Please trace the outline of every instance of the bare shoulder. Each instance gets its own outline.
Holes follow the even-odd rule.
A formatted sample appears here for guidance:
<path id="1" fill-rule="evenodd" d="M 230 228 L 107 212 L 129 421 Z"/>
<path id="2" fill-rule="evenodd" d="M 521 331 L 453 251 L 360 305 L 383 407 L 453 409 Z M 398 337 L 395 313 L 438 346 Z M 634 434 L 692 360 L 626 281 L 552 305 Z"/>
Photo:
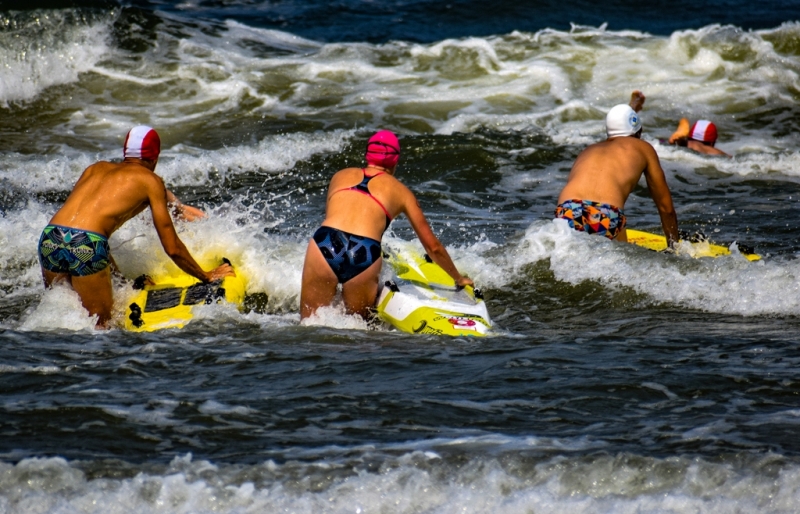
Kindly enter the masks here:
<path id="1" fill-rule="evenodd" d="M 333 176 L 333 178 L 342 177 L 355 174 L 359 174 L 359 175 L 363 173 L 363 169 L 356 167 L 349 167 L 340 170 L 336 172 Z"/>
<path id="2" fill-rule="evenodd" d="M 418 206 L 419 203 L 413 191 L 408 187 L 396 178 L 390 175 L 391 182 L 389 183 L 389 187 L 392 193 L 395 198 L 400 198 L 402 203 L 407 205 Z"/>
<path id="3" fill-rule="evenodd" d="M 103 174 L 108 172 L 116 168 L 120 164 L 106 161 L 99 161 L 93 164 L 92 164 L 85 169 L 83 173 L 84 176 L 89 176 L 97 174 Z"/>
<path id="4" fill-rule="evenodd" d="M 363 173 L 361 168 L 352 167 L 348 167 L 340 170 L 333 174 L 330 181 L 331 188 L 335 188 L 342 184 L 352 181 L 357 178 Z"/>
<path id="5" fill-rule="evenodd" d="M 643 153 L 648 156 L 652 156 L 656 155 L 655 149 L 652 144 L 648 142 L 638 138 L 632 137 L 628 137 L 624 139 L 630 140 L 630 143 L 639 151 Z"/>
<path id="6" fill-rule="evenodd" d="M 151 170 L 139 164 L 130 162 L 123 162 L 121 163 L 114 163 L 104 168 L 105 178 L 109 183 L 115 183 L 120 187 L 138 189 L 147 191 L 148 195 L 157 194 L 164 192 L 166 188 L 163 179 Z"/>
<path id="7" fill-rule="evenodd" d="M 124 162 L 118 164 L 118 170 L 122 171 L 126 174 L 144 180 L 163 184 L 163 179 L 150 169 L 137 163 L 128 163 Z"/>

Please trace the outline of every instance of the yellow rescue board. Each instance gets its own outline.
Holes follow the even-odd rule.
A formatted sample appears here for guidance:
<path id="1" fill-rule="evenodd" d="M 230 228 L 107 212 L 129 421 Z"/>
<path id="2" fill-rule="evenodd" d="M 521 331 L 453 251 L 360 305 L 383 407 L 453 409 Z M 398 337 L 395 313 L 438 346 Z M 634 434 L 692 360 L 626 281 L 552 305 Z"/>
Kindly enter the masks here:
<path id="1" fill-rule="evenodd" d="M 440 267 L 429 260 L 427 256 L 415 255 L 407 256 L 391 255 L 385 261 L 393 270 L 392 278 L 384 284 L 379 297 L 377 310 L 380 318 L 403 332 L 455 336 L 484 336 L 488 334 L 492 324 L 480 291 L 468 286 L 464 288 L 457 288 L 453 279 Z"/>
<path id="2" fill-rule="evenodd" d="M 157 277 L 154 285 L 146 285 L 142 283 L 144 276 L 137 280 L 140 291 L 128 303 L 125 316 L 125 329 L 138 332 L 152 331 L 170 328 L 182 328 L 193 319 L 197 306 L 224 300 L 240 307 L 244 304 L 246 285 L 245 279 L 237 270 L 237 276 L 229 277 L 209 283 L 204 283 L 193 277 L 179 270 L 173 273 Z"/>
<path id="3" fill-rule="evenodd" d="M 627 229 L 627 237 L 629 242 L 655 251 L 664 251 L 667 247 L 666 236 L 659 235 L 637 230 Z M 706 240 L 691 241 L 692 248 L 691 255 L 696 258 L 701 257 L 717 257 L 731 254 L 729 248 L 721 245 L 712 244 Z M 761 257 L 749 249 L 740 246 L 740 253 L 748 260 L 753 261 L 760 260 Z"/>

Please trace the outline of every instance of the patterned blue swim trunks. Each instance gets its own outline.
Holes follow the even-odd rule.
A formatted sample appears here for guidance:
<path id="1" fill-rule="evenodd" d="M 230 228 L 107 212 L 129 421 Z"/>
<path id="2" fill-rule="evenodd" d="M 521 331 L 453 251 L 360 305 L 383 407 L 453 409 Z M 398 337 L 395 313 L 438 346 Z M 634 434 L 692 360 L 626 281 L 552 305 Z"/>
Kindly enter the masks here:
<path id="1" fill-rule="evenodd" d="M 38 247 L 39 260 L 43 268 L 49 271 L 57 273 L 66 273 L 72 276 L 87 276 L 102 271 L 110 264 L 110 250 L 107 238 L 103 235 L 88 231 L 55 225 L 49 225 L 43 230 Z"/>

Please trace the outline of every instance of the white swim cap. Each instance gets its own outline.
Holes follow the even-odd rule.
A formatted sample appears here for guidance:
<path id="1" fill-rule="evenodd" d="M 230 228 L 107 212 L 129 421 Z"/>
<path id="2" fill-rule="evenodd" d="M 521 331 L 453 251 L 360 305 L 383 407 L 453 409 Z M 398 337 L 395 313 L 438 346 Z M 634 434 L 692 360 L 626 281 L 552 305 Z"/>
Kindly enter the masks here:
<path id="1" fill-rule="evenodd" d="M 608 138 L 623 136 L 630 136 L 636 134 L 642 127 L 641 117 L 627 104 L 620 104 L 613 107 L 608 113 L 606 119 L 606 129 Z"/>

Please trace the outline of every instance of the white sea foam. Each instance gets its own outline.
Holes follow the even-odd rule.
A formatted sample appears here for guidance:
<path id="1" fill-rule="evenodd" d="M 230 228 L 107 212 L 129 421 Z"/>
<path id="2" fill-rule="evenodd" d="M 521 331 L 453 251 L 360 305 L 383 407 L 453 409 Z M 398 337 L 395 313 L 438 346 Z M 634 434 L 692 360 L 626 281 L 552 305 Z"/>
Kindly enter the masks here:
<path id="1" fill-rule="evenodd" d="M 121 513 L 126 512 L 203 513 L 308 512 L 333 513 L 372 512 L 376 511 L 448 513 L 586 512 L 695 512 L 700 513 L 793 512 L 799 498 L 795 484 L 800 476 L 797 466 L 776 458 L 767 457 L 737 466 L 684 457 L 658 459 L 625 454 L 587 458 L 565 456 L 527 461 L 508 456 L 502 460 L 474 455 L 461 466 L 455 466 L 433 452 L 412 451 L 391 459 L 380 472 L 369 471 L 359 464 L 348 466 L 328 460 L 309 463 L 289 462 L 283 465 L 270 460 L 258 465 L 230 466 L 178 457 L 161 473 L 143 471 L 130 478 L 88 478 L 85 473 L 62 458 L 25 459 L 16 464 L 0 464 L 0 510 L 22 514 L 41 512 Z M 776 469 L 768 478 L 759 472 L 759 465 Z"/>
<path id="2" fill-rule="evenodd" d="M 229 20 L 216 36 L 201 28 L 185 27 L 180 39 L 162 31 L 143 68 L 137 58 L 97 62 L 109 51 L 104 40 L 110 21 L 88 26 L 79 25 L 64 43 L 74 52 L 69 77 L 57 80 L 75 82 L 80 71 L 90 69 L 106 78 L 108 91 L 122 90 L 129 83 L 165 86 L 129 102 L 122 99 L 116 106 L 84 104 L 78 119 L 80 126 L 96 126 L 97 131 L 120 130 L 141 117 L 141 101 L 145 103 L 149 123 L 165 128 L 244 109 L 266 113 L 316 116 L 322 113 L 367 113 L 374 123 L 400 118 L 416 119 L 431 130 L 443 133 L 486 126 L 543 126 L 554 133 L 583 131 L 585 121 L 602 122 L 602 113 L 615 104 L 626 101 L 630 89 L 641 88 L 650 96 L 643 114 L 647 128 L 665 130 L 646 122 L 655 117 L 675 120 L 682 115 L 718 116 L 723 132 L 739 132 L 734 117 L 767 100 L 783 104 L 791 102 L 797 74 L 797 56 L 778 53 L 769 39 L 799 30 L 793 22 L 772 31 L 745 32 L 728 26 L 714 25 L 661 37 L 639 32 L 575 26 L 567 32 L 548 29 L 535 33 L 515 32 L 500 36 L 449 39 L 428 44 L 412 44 L 400 41 L 377 45 L 362 43 L 319 43 L 279 31 L 257 28 Z M 585 103 L 579 110 L 565 111 L 562 107 L 577 102 Z M 28 98 L 41 92 L 41 87 L 14 96 Z M 32 75 L 14 70 L 5 80 Z M 41 59 L 30 56 L 22 62 L 29 66 Z M 253 48 L 281 50 L 279 55 Z M 733 94 L 737 99 L 733 107 L 727 107 Z"/>
<path id="3" fill-rule="evenodd" d="M 508 278 L 523 274 L 525 266 L 533 262 L 549 259 L 551 269 L 558 280 L 573 284 L 588 280 L 599 282 L 609 289 L 628 288 L 646 295 L 655 303 L 666 303 L 709 312 L 761 315 L 766 314 L 797 315 L 800 311 L 799 262 L 795 259 L 748 261 L 733 248 L 733 255 L 715 258 L 692 258 L 690 248 L 679 250 L 678 255 L 657 254 L 633 245 L 626 245 L 574 231 L 562 219 L 549 222 L 537 222 L 531 225 L 519 243 L 505 254 L 507 272 L 503 275 Z M 575 263 L 575 255 L 587 256 L 588 261 L 582 258 L 580 266 Z"/>
<path id="4" fill-rule="evenodd" d="M 134 123 L 147 122 L 175 139 L 233 113 L 274 119 L 312 119 L 336 126 L 385 126 L 406 131 L 448 134 L 489 128 L 546 133 L 556 144 L 585 145 L 603 137 L 603 116 L 612 105 L 627 101 L 631 89 L 642 89 L 648 97 L 643 114 L 646 138 L 667 138 L 680 117 L 713 119 L 720 129 L 720 146 L 730 153 L 748 155 L 720 167 L 725 173 L 746 174 L 773 172 L 796 175 L 796 155 L 782 153 L 797 146 L 797 135 L 773 136 L 782 126 L 782 116 L 760 116 L 758 126 L 740 121 L 759 115 L 766 104 L 771 111 L 792 110 L 800 64 L 796 56 L 780 51 L 771 41 L 800 31 L 796 22 L 770 31 L 745 32 L 731 27 L 714 25 L 661 37 L 633 31 L 609 31 L 605 28 L 574 27 L 569 31 L 548 30 L 478 38 L 449 39 L 429 44 L 415 44 L 399 41 L 376 45 L 361 43 L 318 43 L 274 30 L 260 29 L 229 21 L 214 37 L 201 28 L 185 27 L 185 37 L 178 38 L 162 31 L 143 68 L 136 57 L 108 60 L 74 59 L 79 62 L 90 62 L 93 73 L 103 76 L 103 90 L 119 98 L 112 106 L 102 98 L 79 105 L 64 130 L 83 139 L 98 141 L 116 159 L 123 134 Z M 210 169 L 270 169 L 283 164 L 259 141 L 254 145 L 233 147 L 227 150 L 174 147 L 175 166 L 191 168 L 189 183 L 208 180 Z M 62 164 L 38 163 L 40 183 L 63 178 Z M 90 37 L 73 44 L 84 52 L 111 52 Z M 96 78 L 88 77 L 75 86 L 91 98 Z M 140 84 L 149 93 L 133 96 L 129 93 L 131 81 Z M 203 160 L 211 157 L 211 162 L 192 162 L 192 157 Z M 277 49 L 278 54 L 253 48 Z"/>
<path id="5" fill-rule="evenodd" d="M 223 257 L 228 258 L 246 279 L 248 293 L 267 293 L 271 310 L 296 309 L 305 246 L 292 238 L 264 234 L 260 219 L 251 220 L 243 225 L 240 221 L 247 218 L 247 213 L 230 213 L 224 217 L 211 211 L 207 219 L 192 223 L 180 223 L 178 234 L 192 254 L 206 270 L 221 264 Z M 111 243 L 115 258 L 120 268 L 126 276 L 134 277 L 143 274 L 156 275 L 160 273 L 177 271 L 177 267 L 164 252 L 148 216 L 142 215 L 131 221 L 112 236 Z M 208 306 L 212 309 L 208 316 L 216 316 L 220 313 L 215 306 Z M 147 255 L 148 259 L 142 259 L 141 255 Z"/>
<path id="6" fill-rule="evenodd" d="M 326 326 L 341 329 L 347 329 L 366 330 L 368 326 L 365 320 L 357 315 L 348 315 L 343 304 L 337 302 L 335 305 L 319 308 L 309 317 L 301 321 L 301 325 L 308 326 Z"/>
<path id="7" fill-rule="evenodd" d="M 79 297 L 69 286 L 61 284 L 44 291 L 40 302 L 23 314 L 22 322 L 19 328 L 25 330 L 48 331 L 71 331 L 94 330 L 97 322 L 97 316 L 90 316 L 87 310 L 82 305 Z"/>
<path id="8" fill-rule="evenodd" d="M 353 137 L 355 131 L 336 130 L 328 132 L 266 136 L 254 146 L 245 145 L 214 150 L 205 150 L 182 145 L 163 149 L 155 172 L 163 178 L 168 187 L 207 185 L 231 175 L 247 172 L 264 173 L 278 173 L 290 171 L 297 163 L 309 159 L 315 155 L 337 153 Z M 109 151 L 93 154 L 71 152 L 73 155 L 57 156 L 23 156 L 11 153 L 0 155 L 0 178 L 7 187 L 14 187 L 28 192 L 69 191 L 86 168 L 98 160 L 120 161 L 122 157 L 122 142 L 128 128 L 119 133 L 119 147 Z"/>
<path id="9" fill-rule="evenodd" d="M 210 415 L 217 414 L 229 414 L 246 415 L 252 412 L 252 409 L 239 405 L 227 405 L 212 400 L 208 400 L 198 407 L 199 412 Z"/>
<path id="10" fill-rule="evenodd" d="M 158 172 L 169 184 L 180 185 L 205 185 L 218 178 L 211 178 L 212 173 L 218 174 L 219 178 L 244 172 L 262 172 L 273 173 L 290 171 L 297 163 L 319 154 L 337 153 L 354 136 L 354 131 L 335 130 L 330 132 L 298 133 L 265 137 L 254 146 L 247 145 L 208 151 L 186 148 L 182 145 L 164 152 L 157 167 Z M 294 191 L 284 191 L 287 196 Z"/>
<path id="11" fill-rule="evenodd" d="M 73 24 L 74 16 L 70 10 L 60 11 L 18 12 L 14 17 L 16 29 L 0 32 L 0 61 L 3 65 L 0 69 L 0 106 L 8 107 L 9 103 L 34 99 L 49 87 L 76 82 L 81 74 L 92 69 L 109 51 L 108 41 L 110 36 L 111 17 L 89 23 Z"/>

